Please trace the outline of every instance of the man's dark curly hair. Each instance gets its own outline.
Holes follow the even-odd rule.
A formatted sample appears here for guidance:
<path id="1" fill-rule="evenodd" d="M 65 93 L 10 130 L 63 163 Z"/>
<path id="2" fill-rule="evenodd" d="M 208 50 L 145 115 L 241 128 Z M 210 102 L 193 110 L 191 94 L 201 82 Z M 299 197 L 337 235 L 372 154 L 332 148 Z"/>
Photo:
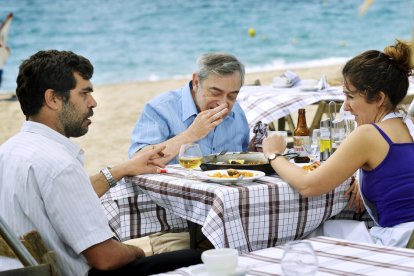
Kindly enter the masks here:
<path id="1" fill-rule="evenodd" d="M 37 114 L 40 110 L 43 104 L 45 91 L 48 89 L 52 89 L 62 98 L 64 102 L 68 102 L 70 95 L 70 91 L 76 87 L 76 81 L 74 77 L 75 72 L 79 73 L 85 80 L 89 80 L 93 74 L 93 67 L 89 60 L 70 51 L 46 50 L 48 51 L 40 51 L 33 55 L 28 59 L 22 62 L 20 66 L 16 84 L 17 82 L 16 94 L 20 103 L 21 108 L 26 117 Z"/>

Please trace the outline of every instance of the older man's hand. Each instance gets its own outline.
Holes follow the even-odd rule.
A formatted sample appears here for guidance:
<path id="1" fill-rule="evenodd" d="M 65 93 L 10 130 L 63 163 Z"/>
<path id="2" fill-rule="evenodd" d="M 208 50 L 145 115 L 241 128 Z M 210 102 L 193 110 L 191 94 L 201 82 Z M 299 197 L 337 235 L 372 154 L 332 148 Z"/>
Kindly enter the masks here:
<path id="1" fill-rule="evenodd" d="M 215 108 L 203 111 L 198 114 L 194 121 L 191 125 L 187 130 L 187 134 L 190 136 L 193 141 L 199 140 L 206 136 L 209 132 L 221 123 L 224 119 L 224 118 L 229 112 L 227 104 L 221 104 Z"/>

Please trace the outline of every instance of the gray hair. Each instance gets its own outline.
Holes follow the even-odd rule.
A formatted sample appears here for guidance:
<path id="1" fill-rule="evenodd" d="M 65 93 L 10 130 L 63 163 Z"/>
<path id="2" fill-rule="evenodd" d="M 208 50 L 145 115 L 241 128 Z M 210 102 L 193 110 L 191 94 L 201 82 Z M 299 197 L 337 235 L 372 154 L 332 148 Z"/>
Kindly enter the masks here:
<path id="1" fill-rule="evenodd" d="M 214 74 L 220 76 L 231 75 L 238 71 L 241 77 L 241 85 L 244 85 L 244 80 L 245 70 L 244 66 L 237 58 L 232 55 L 224 53 L 208 53 L 204 54 L 197 59 L 197 65 L 198 69 L 197 72 L 199 79 L 200 83 L 211 74 Z"/>

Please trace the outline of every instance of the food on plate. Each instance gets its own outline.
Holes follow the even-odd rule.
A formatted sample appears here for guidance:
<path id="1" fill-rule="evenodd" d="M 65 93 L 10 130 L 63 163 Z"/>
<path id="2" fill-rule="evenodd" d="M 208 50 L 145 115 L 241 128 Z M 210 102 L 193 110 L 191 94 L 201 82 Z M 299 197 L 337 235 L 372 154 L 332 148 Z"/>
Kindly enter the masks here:
<path id="1" fill-rule="evenodd" d="M 308 171 L 312 171 L 316 169 L 320 166 L 320 162 L 318 161 L 316 161 L 308 165 L 303 166 L 303 169 Z"/>
<path id="2" fill-rule="evenodd" d="M 241 159 L 229 159 L 229 164 L 244 164 L 245 162 L 245 160 Z"/>
<path id="3" fill-rule="evenodd" d="M 215 163 L 215 164 L 222 165 L 226 164 L 235 165 L 258 165 L 265 164 L 265 162 L 263 161 L 247 161 L 243 159 L 230 159 L 226 162 L 220 161 Z"/>
<path id="4" fill-rule="evenodd" d="M 253 172 L 245 171 L 240 171 L 233 169 L 229 169 L 227 170 L 227 174 L 225 173 L 217 172 L 213 174 L 208 174 L 209 177 L 224 178 L 239 178 L 240 176 L 247 177 L 253 177 L 254 175 L 254 173 Z"/>

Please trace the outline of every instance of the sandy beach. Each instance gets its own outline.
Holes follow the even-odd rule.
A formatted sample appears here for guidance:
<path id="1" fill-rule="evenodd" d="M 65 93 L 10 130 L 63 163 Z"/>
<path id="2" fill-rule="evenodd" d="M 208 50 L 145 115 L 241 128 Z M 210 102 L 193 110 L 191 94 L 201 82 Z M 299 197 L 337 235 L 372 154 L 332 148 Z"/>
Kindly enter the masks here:
<path id="1" fill-rule="evenodd" d="M 118 163 L 126 159 L 130 142 L 130 138 L 134 125 L 146 102 L 158 95 L 166 91 L 178 88 L 186 84 L 190 80 L 186 78 L 184 79 L 164 80 L 153 82 L 143 82 L 127 83 L 99 86 L 95 86 L 93 94 L 98 103 L 89 131 L 85 136 L 73 140 L 81 146 L 85 151 L 85 166 L 89 174 L 93 174 L 99 171 L 102 167 Z M 0 94 L 0 145 L 19 131 L 25 118 L 22 113 L 18 101 L 7 101 L 12 94 Z M 319 79 L 322 74 L 326 74 L 328 80 L 331 84 L 338 85 L 341 79 L 341 65 L 296 69 L 290 69 L 299 75 L 302 79 L 311 78 Z M 274 77 L 281 75 L 282 71 L 271 71 L 267 72 L 247 73 L 245 84 L 251 84 L 258 78 L 262 85 L 269 85 Z M 307 115 L 312 116 L 313 109 L 307 109 Z"/>

